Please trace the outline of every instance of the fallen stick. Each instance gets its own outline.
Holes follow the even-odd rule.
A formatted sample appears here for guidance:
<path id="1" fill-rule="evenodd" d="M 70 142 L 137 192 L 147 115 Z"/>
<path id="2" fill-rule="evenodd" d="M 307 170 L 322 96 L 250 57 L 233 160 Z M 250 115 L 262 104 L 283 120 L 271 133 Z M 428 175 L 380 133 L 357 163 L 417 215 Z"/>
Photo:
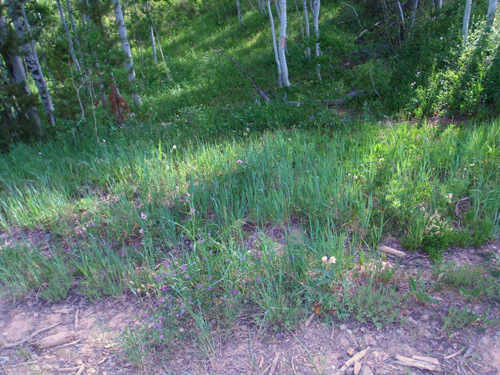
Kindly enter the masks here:
<path id="1" fill-rule="evenodd" d="M 60 372 L 72 372 L 77 371 L 79 370 L 81 366 L 74 366 L 76 367 L 60 368 L 57 370 Z"/>
<path id="2" fill-rule="evenodd" d="M 306 320 L 305 325 L 307 327 L 308 327 L 314 318 L 316 314 L 314 313 Z"/>
<path id="3" fill-rule="evenodd" d="M 278 353 L 277 351 L 275 357 L 273 361 L 270 369 L 268 375 L 273 375 L 277 367 L 278 362 L 280 355 L 279 351 Z"/>
<path id="4" fill-rule="evenodd" d="M 30 335 L 26 338 L 14 343 L 5 343 L 2 348 L 0 345 L 0 349 L 7 349 L 14 348 L 21 345 L 30 340 L 39 334 L 51 329 L 61 324 L 61 322 L 59 322 L 47 327 L 45 327 L 41 329 L 36 331 Z"/>
<path id="5" fill-rule="evenodd" d="M 33 344 L 40 349 L 46 349 L 62 345 L 74 340 L 75 336 L 75 332 L 71 331 L 64 331 L 44 338 Z"/>
<path id="6" fill-rule="evenodd" d="M 460 350 L 454 353 L 444 357 L 445 360 L 448 360 L 453 358 L 461 354 L 465 349 L 465 347 L 462 347 Z"/>
<path id="7" fill-rule="evenodd" d="M 79 369 L 75 375 L 81 375 L 83 372 L 85 368 L 85 365 L 82 364 Z"/>
<path id="8" fill-rule="evenodd" d="M 403 252 L 392 248 L 387 246 L 382 245 L 382 246 L 379 247 L 379 250 L 385 253 L 393 255 L 399 258 L 402 258 L 406 256 L 406 253 Z"/>
<path id="9" fill-rule="evenodd" d="M 227 57 L 228 58 L 238 67 L 252 85 L 254 88 L 265 102 L 271 102 L 271 101 L 264 91 L 259 88 L 252 79 L 247 72 L 234 58 L 223 51 L 221 50 L 216 50 L 211 48 L 212 51 L 220 54 Z"/>
<path id="10" fill-rule="evenodd" d="M 59 348 L 57 349 L 68 347 L 76 344 L 80 342 L 83 339 L 77 339 L 77 340 L 64 344 L 60 345 L 54 348 Z"/>
<path id="11" fill-rule="evenodd" d="M 354 355 L 348 360 L 346 361 L 339 371 L 342 373 L 344 372 L 356 362 L 363 358 L 367 353 L 368 351 L 368 349 L 366 349 L 359 352 Z"/>
<path id="12" fill-rule="evenodd" d="M 75 313 L 74 324 L 74 329 L 75 331 L 78 327 L 79 323 L 79 309 L 77 309 Z"/>
<path id="13" fill-rule="evenodd" d="M 398 360 L 393 363 L 409 367 L 414 367 L 420 369 L 438 372 L 442 371 L 438 361 L 433 358 L 432 363 L 426 360 L 416 359 L 415 357 L 411 358 L 404 357 L 404 356 L 397 355 L 394 357 Z M 418 358 L 424 358 L 423 356 Z M 436 362 L 437 361 L 437 365 Z"/>
<path id="14" fill-rule="evenodd" d="M 334 336 L 335 332 L 335 326 L 333 322 L 332 323 L 332 330 L 330 336 L 330 341 L 333 341 Z"/>

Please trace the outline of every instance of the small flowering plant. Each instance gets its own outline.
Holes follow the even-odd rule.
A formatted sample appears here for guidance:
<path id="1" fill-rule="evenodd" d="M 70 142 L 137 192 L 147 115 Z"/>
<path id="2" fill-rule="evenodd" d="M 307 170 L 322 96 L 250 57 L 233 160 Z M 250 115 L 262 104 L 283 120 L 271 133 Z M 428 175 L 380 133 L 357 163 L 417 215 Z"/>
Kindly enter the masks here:
<path id="1" fill-rule="evenodd" d="M 307 298 L 313 306 L 316 313 L 318 313 L 323 310 L 330 311 L 334 308 L 337 298 L 334 292 L 335 287 L 338 281 L 337 274 L 338 276 L 337 268 L 338 268 L 336 256 L 331 255 L 325 255 L 321 257 L 321 262 L 316 269 L 312 270 L 309 274 L 309 281 L 307 285 Z"/>

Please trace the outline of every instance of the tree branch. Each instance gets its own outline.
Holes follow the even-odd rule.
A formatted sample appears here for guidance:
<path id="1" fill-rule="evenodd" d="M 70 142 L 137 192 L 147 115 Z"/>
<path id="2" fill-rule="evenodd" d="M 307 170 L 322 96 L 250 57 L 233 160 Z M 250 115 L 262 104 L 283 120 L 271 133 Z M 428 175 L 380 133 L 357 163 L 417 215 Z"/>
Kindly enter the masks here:
<path id="1" fill-rule="evenodd" d="M 218 53 L 230 59 L 242 72 L 252 85 L 265 102 L 271 102 L 270 98 L 266 95 L 264 91 L 259 88 L 251 78 L 247 72 L 234 58 L 223 51 L 221 50 L 216 50 L 211 48 L 211 51 Z"/>

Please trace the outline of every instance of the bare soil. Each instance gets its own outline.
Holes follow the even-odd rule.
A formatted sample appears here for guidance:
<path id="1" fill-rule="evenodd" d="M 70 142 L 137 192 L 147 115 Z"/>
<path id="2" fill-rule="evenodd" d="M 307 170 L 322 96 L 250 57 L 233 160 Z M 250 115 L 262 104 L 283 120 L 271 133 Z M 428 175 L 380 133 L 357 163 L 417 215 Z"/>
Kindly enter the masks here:
<path id="1" fill-rule="evenodd" d="M 193 346 L 189 345 L 167 358 L 144 358 L 145 363 L 152 362 L 152 368 L 140 368 L 128 362 L 120 345 L 120 335 L 127 326 L 137 324 L 139 317 L 145 310 L 135 298 L 126 295 L 119 299 L 108 299 L 90 302 L 77 295 L 70 296 L 67 300 L 52 305 L 32 299 L 17 305 L 0 300 L 0 374 L 16 375 L 27 374 L 209 374 L 227 375 L 238 374 L 286 375 L 313 374 L 428 374 L 432 373 L 494 375 L 500 374 L 500 326 L 479 321 L 449 336 L 442 331 L 444 319 L 450 306 L 485 314 L 493 321 L 500 319 L 500 306 L 478 301 L 468 301 L 455 290 L 444 289 L 432 294 L 437 303 L 421 305 L 411 296 L 401 313 L 403 323 L 385 326 L 379 330 L 372 326 L 355 321 L 324 323 L 322 317 L 313 315 L 293 331 L 280 332 L 260 331 L 242 324 L 234 327 L 226 338 L 219 340 L 209 359 Z M 426 281 L 431 281 L 431 262 L 421 254 L 416 253 L 400 261 L 394 278 L 399 281 L 402 294 L 408 290 L 408 276 L 419 276 Z M 445 258 L 461 264 L 485 264 L 488 254 L 499 254 L 500 242 L 495 241 L 479 248 L 455 249 L 445 254 Z M 431 371 L 398 363 L 397 356 L 412 357 L 430 357 L 440 363 Z M 67 342 L 51 348 L 40 349 L 37 343 L 43 338 L 65 332 L 71 335 Z M 29 338 L 36 331 L 58 323 L 58 325 L 31 338 L 21 345 L 11 348 L 4 346 Z M 398 249 L 398 241 L 388 238 L 384 243 Z M 364 354 L 361 359 L 347 362 L 359 354 Z M 388 258 L 388 264 L 394 263 L 394 259 Z M 428 364 L 432 359 L 420 360 Z"/>

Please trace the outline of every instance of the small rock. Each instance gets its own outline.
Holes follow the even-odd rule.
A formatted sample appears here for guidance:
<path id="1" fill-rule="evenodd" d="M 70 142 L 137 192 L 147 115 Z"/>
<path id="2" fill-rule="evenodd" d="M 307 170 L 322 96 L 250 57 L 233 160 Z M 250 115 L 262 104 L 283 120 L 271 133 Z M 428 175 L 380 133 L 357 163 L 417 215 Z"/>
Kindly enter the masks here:
<path id="1" fill-rule="evenodd" d="M 364 365 L 360 373 L 360 375 L 374 375 L 374 374 L 370 367 L 366 365 Z"/>
<path id="2" fill-rule="evenodd" d="M 421 316 L 421 320 L 424 321 L 429 321 L 430 319 L 430 315 L 428 314 L 424 314 Z"/>
<path id="3" fill-rule="evenodd" d="M 345 324 L 342 324 L 342 326 L 341 324 L 339 328 L 342 332 L 343 331 L 347 329 L 347 325 Z"/>
<path id="4" fill-rule="evenodd" d="M 356 352 L 353 348 L 348 348 L 350 349 L 346 349 L 348 350 L 346 351 L 348 355 L 352 357 Z"/>
<path id="5" fill-rule="evenodd" d="M 500 336 L 500 331 L 496 331 L 495 335 L 496 333 L 496 336 Z"/>
<path id="6" fill-rule="evenodd" d="M 489 338 L 487 336 L 483 336 L 480 340 L 481 343 L 485 345 L 488 345 L 490 342 Z"/>

